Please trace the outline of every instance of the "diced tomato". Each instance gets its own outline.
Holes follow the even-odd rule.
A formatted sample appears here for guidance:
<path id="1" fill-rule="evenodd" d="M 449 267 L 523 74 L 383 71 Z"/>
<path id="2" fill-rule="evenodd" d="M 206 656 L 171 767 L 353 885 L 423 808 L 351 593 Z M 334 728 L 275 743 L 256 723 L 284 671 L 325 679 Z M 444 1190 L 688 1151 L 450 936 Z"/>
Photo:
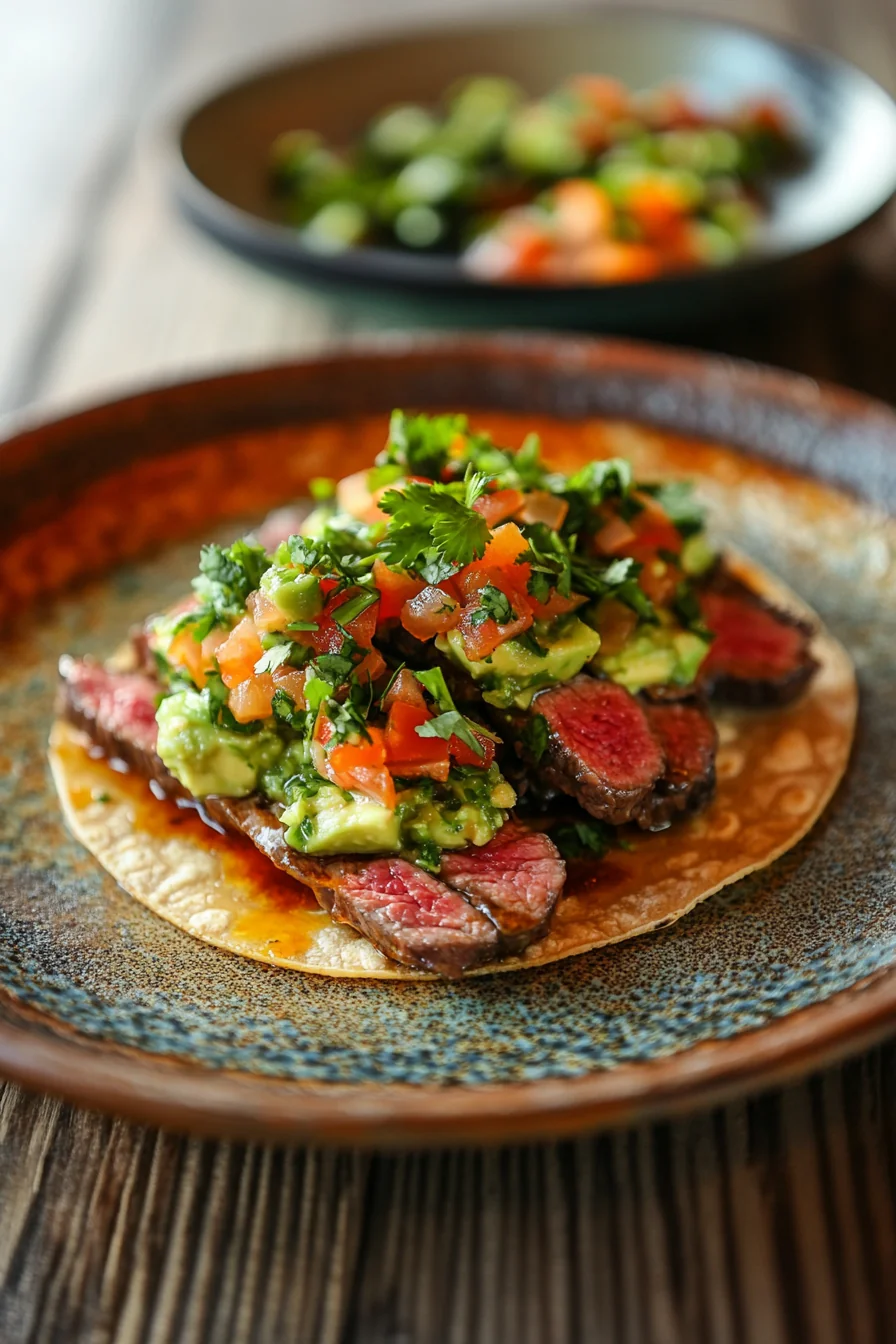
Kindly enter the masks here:
<path id="1" fill-rule="evenodd" d="M 507 624 L 499 624 L 490 618 L 480 622 L 474 620 L 474 615 L 481 610 L 477 602 L 464 607 L 459 627 L 462 636 L 465 654 L 472 661 L 479 661 L 489 656 L 506 640 L 524 632 L 532 625 L 534 619 L 531 606 L 518 595 L 511 600 L 517 618 Z"/>
<path id="2" fill-rule="evenodd" d="M 380 601 L 378 611 L 379 622 L 397 618 L 405 602 L 416 595 L 426 586 L 424 582 L 402 572 L 389 569 L 381 559 L 377 558 L 374 563 L 373 572 L 374 583 L 380 593 Z"/>
<path id="3" fill-rule="evenodd" d="M 473 508 L 483 517 L 491 529 L 514 515 L 524 503 L 525 497 L 521 491 L 513 489 L 499 489 L 490 494 L 483 495 L 474 503 Z"/>
<path id="4" fill-rule="evenodd" d="M 614 223 L 615 211 L 609 196 L 603 188 L 593 181 L 572 178 L 558 183 L 551 192 L 554 228 L 561 247 L 577 249 L 611 235 Z"/>
<path id="5" fill-rule="evenodd" d="M 387 669 L 385 661 L 377 649 L 372 649 L 354 669 L 356 676 L 360 682 L 375 682 L 382 676 Z"/>
<path id="6" fill-rule="evenodd" d="M 583 101 L 610 120 L 615 121 L 626 119 L 631 115 L 631 96 L 628 89 L 621 81 L 610 76 L 590 74 L 572 76 L 567 82 L 572 91 Z"/>
<path id="7" fill-rule="evenodd" d="M 568 502 L 542 490 L 534 490 L 526 493 L 523 503 L 516 516 L 521 522 L 530 524 L 543 523 L 552 530 L 559 530 L 565 520 L 569 507 Z"/>
<path id="8" fill-rule="evenodd" d="M 270 674 L 265 673 L 247 678 L 231 690 L 228 699 L 228 706 L 235 719 L 241 723 L 247 723 L 270 716 L 273 696 L 275 689 L 273 678 Z"/>
<path id="9" fill-rule="evenodd" d="M 480 744 L 483 754 L 479 754 L 455 735 L 451 737 L 448 744 L 450 754 L 458 765 L 471 765 L 486 769 L 491 765 L 495 757 L 496 744 L 492 739 L 478 732 L 472 727 L 473 735 Z"/>
<path id="10" fill-rule="evenodd" d="M 460 622 L 461 610 L 460 604 L 439 587 L 428 586 L 404 604 L 401 613 L 401 625 L 414 637 L 424 641 L 455 627 Z"/>
<path id="11" fill-rule="evenodd" d="M 227 638 L 227 633 L 220 629 L 211 631 L 201 642 L 196 642 L 191 629 L 187 627 L 176 635 L 168 648 L 167 656 L 172 665 L 185 667 L 193 681 L 201 689 L 205 684 L 208 672 L 212 669 L 214 655 Z"/>
<path id="12" fill-rule="evenodd" d="M 396 701 L 390 706 L 385 733 L 386 759 L 393 774 L 400 777 L 413 777 L 426 776 L 443 781 L 447 779 L 449 767 L 449 746 L 445 739 L 422 737 L 415 732 L 417 728 L 434 717 L 425 707 L 420 707 L 401 701 Z"/>
<path id="13" fill-rule="evenodd" d="M 536 620 L 550 619 L 567 614 L 583 605 L 588 599 L 584 596 L 573 593 L 566 597 L 554 590 L 545 603 L 540 602 L 529 594 L 528 601 Z"/>
<path id="14" fill-rule="evenodd" d="M 336 492 L 337 503 L 343 511 L 366 523 L 382 522 L 386 516 L 377 506 L 377 498 L 384 490 L 377 491 L 377 496 L 372 495 L 367 485 L 369 471 L 365 469 L 351 474 L 338 481 Z"/>
<path id="15" fill-rule="evenodd" d="M 405 703 L 419 709 L 425 709 L 425 702 L 422 687 L 412 671 L 408 668 L 402 667 L 396 675 L 383 700 L 383 708 L 388 712 L 394 703 Z"/>
<path id="16" fill-rule="evenodd" d="M 628 607 L 612 598 L 605 598 L 600 603 L 597 610 L 596 626 L 601 639 L 601 654 L 612 655 L 620 651 L 637 626 L 638 618 L 635 612 Z"/>
<path id="17" fill-rule="evenodd" d="M 595 548 L 604 555 L 611 555 L 623 550 L 634 542 L 636 538 L 636 531 L 618 514 L 612 516 L 596 534 L 594 538 Z"/>
<path id="18" fill-rule="evenodd" d="M 662 260 L 657 250 L 647 244 L 611 239 L 607 239 L 594 244 L 579 254 L 577 269 L 579 279 L 601 283 L 630 283 L 654 278 L 662 270 Z"/>
<path id="19" fill-rule="evenodd" d="M 638 583 L 642 590 L 656 606 L 667 606 L 673 598 L 680 579 L 680 572 L 677 566 L 660 558 L 652 548 L 633 546 L 628 552 L 642 567 L 638 577 Z"/>
<path id="20" fill-rule="evenodd" d="M 517 525 L 511 521 L 496 529 L 488 543 L 481 561 L 476 562 L 488 567 L 503 568 L 514 567 L 517 571 L 528 570 L 528 566 L 516 566 L 517 557 L 528 549 L 528 543 Z M 528 572 L 524 579 L 528 582 Z"/>
<path id="21" fill-rule="evenodd" d="M 253 676 L 255 665 L 264 652 L 253 620 L 247 616 L 240 621 L 217 650 L 218 663 L 223 681 L 228 688 L 232 689 Z"/>
<path id="22" fill-rule="evenodd" d="M 292 699 L 297 709 L 304 709 L 306 705 L 304 691 L 307 672 L 284 666 L 276 669 L 272 674 L 275 688 L 282 690 Z"/>
<path id="23" fill-rule="evenodd" d="M 262 591 L 258 590 L 250 594 L 247 603 L 248 614 L 252 617 L 257 630 L 266 632 L 284 630 L 289 619 L 279 607 Z"/>
<path id="24" fill-rule="evenodd" d="M 691 207 L 687 196 L 676 182 L 660 176 L 651 176 L 631 185 L 626 194 L 625 208 L 637 222 L 648 240 L 661 241 L 670 230 L 677 227 L 682 218 L 688 215 Z"/>
<path id="25" fill-rule="evenodd" d="M 337 786 L 365 794 L 387 808 L 395 808 L 395 790 L 393 778 L 386 766 L 386 750 L 383 730 L 368 726 L 370 741 L 363 740 L 357 743 L 343 743 L 332 748 L 327 755 L 326 761 L 327 775 Z"/>

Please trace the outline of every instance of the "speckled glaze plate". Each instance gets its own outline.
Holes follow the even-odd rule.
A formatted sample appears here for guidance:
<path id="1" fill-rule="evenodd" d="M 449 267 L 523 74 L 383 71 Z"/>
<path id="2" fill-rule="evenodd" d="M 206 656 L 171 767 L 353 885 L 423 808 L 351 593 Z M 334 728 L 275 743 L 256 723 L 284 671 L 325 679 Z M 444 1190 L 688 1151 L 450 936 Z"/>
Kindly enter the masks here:
<path id="1" fill-rule="evenodd" d="M 422 339 L 415 336 L 304 363 L 154 391 L 21 433 L 0 447 L 0 613 L 8 626 L 0 665 L 0 1071 L 27 1084 L 143 1120 L 211 1133 L 346 1144 L 397 1145 L 513 1140 L 615 1124 L 692 1106 L 800 1073 L 864 1045 L 896 1026 L 896 707 L 891 683 L 896 622 L 896 415 L 854 395 L 756 367 L 646 347 L 534 337 Z M 548 456 L 596 448 L 639 454 L 663 451 L 702 482 L 718 529 L 803 594 L 856 659 L 861 691 L 860 728 L 846 778 L 814 831 L 778 862 L 713 896 L 673 927 L 538 969 L 451 984 L 325 979 L 231 955 L 183 934 L 126 896 L 65 831 L 45 760 L 59 653 L 111 651 L 130 622 L 179 593 L 193 568 L 198 539 L 230 534 L 302 489 L 309 476 L 347 471 L 369 457 L 394 405 L 457 408 L 538 420 Z"/>

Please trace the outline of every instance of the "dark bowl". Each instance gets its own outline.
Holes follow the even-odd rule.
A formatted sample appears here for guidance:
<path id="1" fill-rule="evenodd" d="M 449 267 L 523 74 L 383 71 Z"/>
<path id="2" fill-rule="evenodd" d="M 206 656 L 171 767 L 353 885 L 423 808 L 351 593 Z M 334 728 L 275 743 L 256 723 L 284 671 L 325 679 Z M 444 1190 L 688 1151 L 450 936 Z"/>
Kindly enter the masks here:
<path id="1" fill-rule="evenodd" d="M 318 283 L 385 292 L 428 320 L 582 326 L 597 329 L 652 331 L 714 319 L 780 292 L 781 284 L 801 279 L 831 255 L 835 246 L 883 207 L 896 190 L 896 103 L 865 74 L 826 53 L 724 21 L 629 9 L 434 30 L 326 51 L 256 73 L 214 94 L 186 116 L 178 131 L 176 195 L 188 216 L 220 240 L 259 261 Z M 266 182 L 267 151 L 277 133 L 294 127 L 310 127 L 337 143 L 353 137 L 376 110 L 398 101 L 432 102 L 447 84 L 465 74 L 487 72 L 513 77 L 535 95 L 546 91 L 567 75 L 584 70 L 607 72 L 638 89 L 675 79 L 693 88 L 709 105 L 725 109 L 743 98 L 773 94 L 788 109 L 808 149 L 806 167 L 777 186 L 762 238 L 747 259 L 726 267 L 645 282 L 596 286 L 495 285 L 474 279 L 453 258 L 366 247 L 326 256 L 306 248 L 297 230 L 281 222 Z"/>

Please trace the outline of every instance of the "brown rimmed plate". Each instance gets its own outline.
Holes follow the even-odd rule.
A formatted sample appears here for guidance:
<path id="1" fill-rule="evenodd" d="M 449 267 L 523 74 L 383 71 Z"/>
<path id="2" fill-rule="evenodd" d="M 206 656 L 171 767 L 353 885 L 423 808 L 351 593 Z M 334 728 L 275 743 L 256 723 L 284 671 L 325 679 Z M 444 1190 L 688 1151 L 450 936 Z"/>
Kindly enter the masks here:
<path id="1" fill-rule="evenodd" d="M 143 394 L 18 434 L 0 449 L 0 595 L 13 626 L 4 641 L 0 698 L 3 807 L 0 816 L 0 1071 L 31 1086 L 143 1120 L 218 1134 L 373 1145 L 499 1141 L 630 1122 L 797 1075 L 867 1044 L 896 1025 L 896 713 L 890 681 L 896 598 L 892 512 L 896 506 L 896 416 L 858 396 L 752 366 L 644 347 L 535 337 L 393 341 L 287 367 L 237 374 Z M 58 653 L 110 650 L 129 621 L 176 593 L 193 567 L 197 539 L 231 531 L 301 489 L 308 476 L 346 467 L 332 458 L 334 441 L 363 449 L 372 421 L 394 406 L 450 406 L 540 420 L 550 447 L 601 442 L 638 453 L 652 442 L 668 444 L 722 503 L 724 532 L 802 592 L 857 659 L 862 695 L 860 730 L 848 776 L 818 826 L 790 855 L 708 901 L 673 928 L 534 971 L 453 985 L 346 982 L 294 974 L 218 951 L 175 930 L 126 897 L 65 832 L 44 757 Z"/>

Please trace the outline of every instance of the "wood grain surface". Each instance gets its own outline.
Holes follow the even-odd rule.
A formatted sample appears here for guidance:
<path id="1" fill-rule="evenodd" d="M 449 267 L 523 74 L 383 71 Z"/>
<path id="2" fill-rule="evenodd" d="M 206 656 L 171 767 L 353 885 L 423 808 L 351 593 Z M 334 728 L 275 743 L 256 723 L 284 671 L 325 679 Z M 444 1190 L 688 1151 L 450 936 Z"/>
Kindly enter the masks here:
<path id="1" fill-rule="evenodd" d="M 618 1344 L 867 1344 L 896 1339 L 896 1048 L 889 1045 L 794 1088 L 685 1121 L 558 1146 L 391 1157 L 270 1149 L 184 1139 L 92 1115 L 4 1086 L 0 1092 L 0 1344 L 164 1344 L 168 1341 L 353 1344 L 530 1344 L 596 1341 Z M 28 6 L 0 6 L 0 112 L 16 132 L 0 144 L 3 208 L 0 219 L 0 411 L 46 413 L 143 383 L 309 352 L 359 323 L 351 312 L 255 270 L 189 230 L 172 212 L 165 192 L 163 126 L 173 107 L 235 67 L 326 39 L 447 16 L 435 0 L 329 0 L 325 6 L 270 0 L 31 0 Z M 896 232 L 891 217 L 862 238 L 830 281 L 736 327 L 693 334 L 690 341 L 841 381 L 896 402 Z M 838 50 L 896 91 L 896 7 L 891 0 L 693 0 L 689 6 L 800 35 Z M 544 9 L 518 0 L 453 0 L 451 15 Z"/>

